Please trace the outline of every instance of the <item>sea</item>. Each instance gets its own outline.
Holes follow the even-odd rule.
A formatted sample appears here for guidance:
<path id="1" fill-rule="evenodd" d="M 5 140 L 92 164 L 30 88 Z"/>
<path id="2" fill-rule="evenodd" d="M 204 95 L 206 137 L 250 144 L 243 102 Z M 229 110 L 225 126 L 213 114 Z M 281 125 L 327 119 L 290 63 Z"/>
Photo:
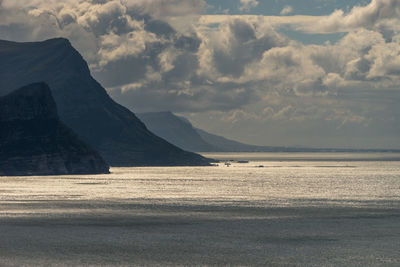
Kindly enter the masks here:
<path id="1" fill-rule="evenodd" d="M 31 176 L 27 177 L 0 177 L 0 266 L 400 266 L 400 153 L 206 153 L 206 157 L 218 159 L 219 163 L 209 167 L 155 167 L 111 168 L 111 174 L 100 175 Z"/>

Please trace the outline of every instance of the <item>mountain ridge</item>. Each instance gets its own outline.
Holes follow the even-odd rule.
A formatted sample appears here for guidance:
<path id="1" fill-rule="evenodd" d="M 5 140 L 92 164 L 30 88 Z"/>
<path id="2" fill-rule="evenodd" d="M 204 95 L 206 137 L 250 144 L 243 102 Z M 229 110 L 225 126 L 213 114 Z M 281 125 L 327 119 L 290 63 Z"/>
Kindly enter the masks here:
<path id="1" fill-rule="evenodd" d="M 137 115 L 145 124 L 151 131 L 172 143 L 177 146 L 189 151 L 202 152 L 208 152 L 213 151 L 217 148 L 204 141 L 189 121 L 185 120 L 185 118 L 176 116 L 172 112 L 168 111 L 160 112 L 137 113 Z"/>
<path id="2" fill-rule="evenodd" d="M 84 140 L 100 152 L 107 162 L 114 166 L 206 166 L 210 164 L 210 160 L 196 154 L 182 150 L 150 132 L 144 124 L 128 109 L 120 105 L 110 98 L 106 91 L 91 75 L 87 64 L 78 51 L 74 49 L 69 41 L 63 38 L 57 38 L 39 42 L 33 42 L 21 43 L 9 41 L 0 41 L 0 96 L 26 84 L 42 81 L 46 82 L 50 87 L 57 105 L 60 118 Z"/>
<path id="3" fill-rule="evenodd" d="M 72 174 L 100 174 L 109 173 L 109 167 L 98 153 L 78 138 L 76 134 L 59 120 L 56 104 L 49 88 L 45 83 L 35 83 L 20 88 L 3 97 L 0 97 L 0 175 L 49 175 Z"/>
<path id="4" fill-rule="evenodd" d="M 138 116 L 142 117 L 146 117 L 145 122 L 161 136 L 172 143 L 177 142 L 176 139 L 177 136 L 183 136 L 189 132 L 185 131 L 182 131 L 182 128 L 176 127 L 169 127 L 167 122 L 171 122 L 173 116 L 175 121 L 180 120 L 182 125 L 186 127 L 190 127 L 196 134 L 190 133 L 198 137 L 190 139 L 193 141 L 198 141 L 203 144 L 206 143 L 206 147 L 212 149 L 195 150 L 191 150 L 197 152 L 400 152 L 400 150 L 392 149 L 394 150 L 386 149 L 357 149 L 335 148 L 317 148 L 274 146 L 263 146 L 251 145 L 243 143 L 210 133 L 201 129 L 194 127 L 187 118 L 176 115 L 169 111 L 162 112 L 157 112 L 139 113 Z M 183 148 L 188 149 L 195 147 L 197 147 L 196 144 L 188 144 L 180 143 Z M 169 119 L 166 120 L 165 114 L 168 114 Z M 161 122 L 163 127 L 156 125 Z M 174 139 L 171 139 L 171 135 L 175 137 Z M 190 140 L 187 137 L 186 140 Z"/>

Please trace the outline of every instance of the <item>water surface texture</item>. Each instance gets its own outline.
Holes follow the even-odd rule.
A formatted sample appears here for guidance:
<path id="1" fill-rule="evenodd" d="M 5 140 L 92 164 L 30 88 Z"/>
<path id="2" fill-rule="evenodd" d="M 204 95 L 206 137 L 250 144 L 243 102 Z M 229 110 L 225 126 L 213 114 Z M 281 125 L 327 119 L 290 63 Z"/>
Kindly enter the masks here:
<path id="1" fill-rule="evenodd" d="M 17 177 L 0 177 L 0 265 L 10 266 L 33 265 L 207 265 L 271 265 L 316 266 L 325 265 L 370 266 L 374 265 L 395 266 L 400 265 L 400 163 L 398 154 L 288 153 L 241 153 L 233 154 L 213 153 L 206 156 L 222 159 L 219 166 L 207 167 L 112 168 L 109 175 Z M 237 162 L 248 159 L 248 163 Z M 224 162 L 231 164 L 228 168 Z"/>

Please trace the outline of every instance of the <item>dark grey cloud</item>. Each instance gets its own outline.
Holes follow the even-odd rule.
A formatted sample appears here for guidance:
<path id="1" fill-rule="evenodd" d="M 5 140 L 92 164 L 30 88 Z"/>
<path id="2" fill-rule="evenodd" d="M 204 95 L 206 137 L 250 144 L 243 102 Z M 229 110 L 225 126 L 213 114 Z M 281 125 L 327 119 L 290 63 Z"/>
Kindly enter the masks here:
<path id="1" fill-rule="evenodd" d="M 168 38 L 169 38 L 173 37 L 176 33 L 176 32 L 167 22 L 155 19 L 151 19 L 148 15 L 146 18 L 145 29 L 146 30 L 155 34 L 161 36 Z"/>
<path id="2" fill-rule="evenodd" d="M 231 75 L 235 77 L 239 77 L 242 75 L 246 65 L 261 58 L 264 52 L 274 47 L 286 45 L 288 42 L 276 33 L 272 31 L 264 33 L 261 37 L 257 37 L 255 32 L 254 25 L 240 19 L 236 19 L 227 26 L 225 40 L 226 44 L 224 45 L 215 46 L 213 56 L 216 68 L 222 75 Z"/>
<path id="3" fill-rule="evenodd" d="M 171 110 L 172 106 L 174 112 L 201 112 L 213 110 L 228 111 L 242 106 L 248 103 L 257 101 L 257 96 L 254 90 L 246 90 L 239 88 L 236 84 L 212 85 L 197 85 L 192 88 L 190 83 L 178 84 L 174 87 L 168 86 L 164 87 L 159 83 L 150 83 L 145 86 L 137 87 L 132 86 L 127 88 L 115 88 L 110 91 L 111 96 L 123 105 L 130 106 L 134 110 L 142 111 L 144 112 L 158 110 Z M 135 106 L 132 106 L 132 99 L 135 99 Z"/>
<path id="4" fill-rule="evenodd" d="M 371 136 L 364 135 L 364 142 L 387 131 L 388 140 L 393 140 L 399 132 L 400 109 L 394 100 L 399 98 L 400 70 L 399 6 L 396 0 L 374 0 L 366 7 L 358 7 L 347 13 L 338 11 L 326 17 L 320 18 L 281 17 L 265 18 L 254 16 L 234 16 L 200 17 L 204 7 L 204 1 L 192 0 L 98 0 L 94 1 L 74 0 L 0 0 L 0 38 L 21 41 L 34 41 L 60 36 L 69 38 L 74 46 L 81 52 L 90 65 L 91 71 L 117 101 L 135 111 L 150 111 L 169 110 L 186 114 L 201 126 L 250 136 L 244 132 L 252 127 L 261 134 L 253 140 L 270 137 L 275 139 L 303 140 L 314 130 L 327 136 L 336 142 L 341 138 L 368 132 Z M 276 31 L 280 24 L 294 23 L 301 29 L 313 32 L 325 32 L 346 31 L 346 35 L 335 44 L 305 45 L 292 40 Z M 267 125 L 277 127 L 274 134 L 269 132 Z M 242 1 L 249 4 L 253 1 Z"/>

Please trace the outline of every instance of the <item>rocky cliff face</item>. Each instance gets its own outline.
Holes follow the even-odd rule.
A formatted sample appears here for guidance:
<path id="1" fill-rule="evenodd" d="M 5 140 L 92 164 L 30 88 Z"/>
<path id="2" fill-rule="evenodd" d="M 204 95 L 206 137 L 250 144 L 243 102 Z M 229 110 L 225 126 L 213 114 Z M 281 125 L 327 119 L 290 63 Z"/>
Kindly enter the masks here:
<path id="1" fill-rule="evenodd" d="M 56 104 L 53 99 L 49 87 L 43 83 L 36 83 L 21 88 L 6 96 L 0 98 L 0 175 L 47 175 L 70 174 L 88 174 L 109 173 L 108 166 L 99 154 L 79 139 L 77 135 L 60 121 L 57 112 Z"/>
<path id="2" fill-rule="evenodd" d="M 193 165 L 209 165 L 209 160 L 199 155 L 184 151 L 150 132 L 145 126 L 132 112 L 113 101 L 108 95 L 103 87 L 92 77 L 85 61 L 66 39 L 58 38 L 42 42 L 26 43 L 20 43 L 5 41 L 0 41 L 0 96 L 26 84 L 43 81 L 50 86 L 57 105 L 61 120 L 71 128 L 85 141 L 100 152 L 105 159 L 113 166 L 140 166 Z"/>

